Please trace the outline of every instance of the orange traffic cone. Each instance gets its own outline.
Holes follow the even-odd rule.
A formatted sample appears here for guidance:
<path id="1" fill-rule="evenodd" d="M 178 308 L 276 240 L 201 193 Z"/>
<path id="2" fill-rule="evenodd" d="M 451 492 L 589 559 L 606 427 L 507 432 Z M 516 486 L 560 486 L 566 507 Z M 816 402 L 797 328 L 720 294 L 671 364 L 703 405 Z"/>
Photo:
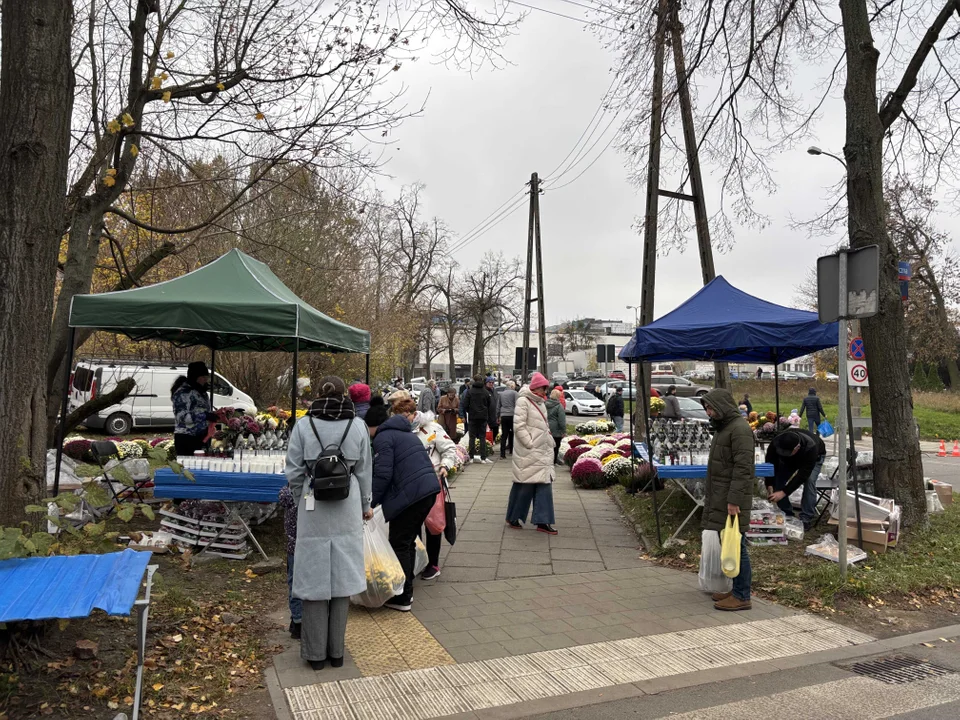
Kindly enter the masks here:
<path id="1" fill-rule="evenodd" d="M 960 442 L 959 442 L 955 440 L 952 452 L 952 456 L 955 457 L 960 457 Z"/>
<path id="2" fill-rule="evenodd" d="M 938 452 L 938 457 L 946 457 L 946 450 L 944 440 L 941 440 Z"/>

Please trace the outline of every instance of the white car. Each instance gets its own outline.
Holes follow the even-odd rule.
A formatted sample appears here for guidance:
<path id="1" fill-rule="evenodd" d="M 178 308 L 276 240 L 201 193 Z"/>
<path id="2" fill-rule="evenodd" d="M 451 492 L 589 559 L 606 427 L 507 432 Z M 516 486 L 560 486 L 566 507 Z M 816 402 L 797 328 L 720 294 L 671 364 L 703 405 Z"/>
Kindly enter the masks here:
<path id="1" fill-rule="evenodd" d="M 575 390 L 569 390 L 564 392 L 564 397 L 566 401 L 566 413 L 576 416 L 581 415 L 602 415 L 605 410 L 604 404 L 593 395 L 583 390 Z"/>

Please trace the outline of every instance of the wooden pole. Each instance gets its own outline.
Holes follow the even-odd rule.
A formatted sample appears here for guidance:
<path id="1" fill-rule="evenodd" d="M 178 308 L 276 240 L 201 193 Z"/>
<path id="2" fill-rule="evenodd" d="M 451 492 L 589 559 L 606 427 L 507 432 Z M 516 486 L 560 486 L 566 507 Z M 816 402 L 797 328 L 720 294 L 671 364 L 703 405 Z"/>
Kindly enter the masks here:
<path id="1" fill-rule="evenodd" d="M 528 383 L 529 364 L 528 351 L 530 339 L 533 263 L 535 233 L 534 229 L 536 214 L 535 200 L 538 192 L 538 178 L 537 173 L 532 173 L 530 183 L 530 203 L 529 210 L 527 256 L 525 283 L 524 317 L 523 324 L 523 341 L 521 361 L 521 383 Z"/>
<path id="2" fill-rule="evenodd" d="M 639 324 L 645 326 L 653 321 L 656 277 L 657 243 L 659 203 L 659 187 L 663 110 L 663 80 L 666 22 L 668 0 L 659 0 L 655 41 L 649 145 L 649 157 L 647 173 L 642 274 L 641 306 Z M 640 395 L 643 399 L 649 397 L 650 374 L 639 367 Z M 636 425 L 646 438 L 646 429 Z M 643 418 L 644 412 L 638 417 Z"/>
<path id="3" fill-rule="evenodd" d="M 690 199 L 693 204 L 703 284 L 706 285 L 716 277 L 699 157 L 689 86 L 683 50 L 682 37 L 683 26 L 679 19 L 677 0 L 670 0 L 668 25 L 671 39 L 678 90 L 678 98 L 682 124 L 685 149 L 691 186 L 691 194 Z M 715 367 L 715 387 L 727 387 L 728 371 L 726 363 L 716 362 Z"/>
<path id="4" fill-rule="evenodd" d="M 535 224 L 534 228 L 535 238 L 535 251 L 537 283 L 537 293 L 539 340 L 539 369 L 542 374 L 547 375 L 547 353 L 544 296 L 540 217 L 539 194 L 539 179 L 537 173 L 533 173 L 531 183 L 537 188 L 532 197 L 534 208 Z"/>

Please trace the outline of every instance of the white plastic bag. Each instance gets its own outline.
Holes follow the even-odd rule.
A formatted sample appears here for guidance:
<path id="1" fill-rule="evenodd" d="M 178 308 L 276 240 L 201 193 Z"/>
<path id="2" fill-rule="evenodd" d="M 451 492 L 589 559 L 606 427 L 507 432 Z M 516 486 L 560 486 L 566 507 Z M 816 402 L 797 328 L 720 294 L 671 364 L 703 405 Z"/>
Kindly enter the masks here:
<path id="1" fill-rule="evenodd" d="M 944 512 L 944 508 L 940 500 L 936 490 L 926 490 L 926 504 L 928 513 Z"/>
<path id="2" fill-rule="evenodd" d="M 803 541 L 805 533 L 803 523 L 802 521 L 795 517 L 787 516 L 784 522 L 784 535 L 790 540 L 794 540 Z"/>
<path id="3" fill-rule="evenodd" d="M 701 590 L 708 593 L 717 593 L 730 592 L 732 588 L 732 579 L 725 576 L 722 571 L 720 562 L 721 548 L 719 532 L 712 530 L 703 530 L 702 533 L 700 566 L 699 571 L 699 585 Z"/>
<path id="4" fill-rule="evenodd" d="M 418 536 L 415 541 L 415 545 L 416 553 L 415 560 L 414 575 L 418 575 L 426 569 L 429 563 L 427 551 L 424 544 Z"/>
<path id="5" fill-rule="evenodd" d="M 374 517 L 364 523 L 364 558 L 367 586 L 364 592 L 350 597 L 352 603 L 371 608 L 378 608 L 397 595 L 402 594 L 406 578 L 398 559 L 390 544 L 381 508 L 377 507 L 374 512 Z"/>
<path id="6" fill-rule="evenodd" d="M 819 538 L 817 542 L 807 547 L 805 551 L 805 554 L 819 557 L 839 563 L 839 544 L 832 534 L 825 534 Z M 867 553 L 861 549 L 853 545 L 847 544 L 847 562 L 848 566 L 852 564 L 866 559 Z"/>

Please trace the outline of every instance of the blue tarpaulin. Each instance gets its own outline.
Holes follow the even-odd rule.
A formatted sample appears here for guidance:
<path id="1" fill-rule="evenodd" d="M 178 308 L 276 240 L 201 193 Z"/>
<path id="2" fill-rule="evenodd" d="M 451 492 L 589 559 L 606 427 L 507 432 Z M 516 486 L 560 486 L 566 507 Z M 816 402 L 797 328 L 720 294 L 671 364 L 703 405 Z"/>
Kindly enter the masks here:
<path id="1" fill-rule="evenodd" d="M 98 555 L 39 557 L 7 560 L 0 562 L 0 622 L 28 620 L 83 618 L 89 616 L 94 608 L 98 608 L 110 615 L 128 615 L 137 597 L 151 553 L 126 549 L 121 552 Z"/>
<path id="2" fill-rule="evenodd" d="M 838 323 L 821 324 L 816 313 L 781 306 L 750 295 L 730 285 L 722 276 L 718 276 L 679 307 L 650 324 L 636 329 L 634 335 L 619 353 L 619 358 L 628 362 L 652 362 L 678 360 L 779 363 L 837 345 Z"/>
<path id="3" fill-rule="evenodd" d="M 284 474 L 242 473 L 230 473 L 201 470 L 190 471 L 195 479 L 191 480 L 166 468 L 156 470 L 154 477 L 154 497 L 165 498 L 187 499 L 191 498 L 209 500 L 276 503 L 278 499 L 280 490 L 288 484 Z"/>

